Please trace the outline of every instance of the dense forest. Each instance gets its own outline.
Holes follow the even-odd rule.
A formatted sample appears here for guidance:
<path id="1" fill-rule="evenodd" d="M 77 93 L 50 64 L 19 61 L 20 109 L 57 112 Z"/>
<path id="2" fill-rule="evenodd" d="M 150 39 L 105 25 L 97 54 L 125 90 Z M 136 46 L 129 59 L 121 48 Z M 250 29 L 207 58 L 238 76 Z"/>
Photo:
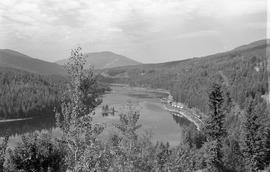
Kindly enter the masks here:
<path id="1" fill-rule="evenodd" d="M 0 119 L 15 118 L 34 117 L 40 115 L 51 115 L 55 113 L 53 110 L 60 105 L 60 99 L 66 83 L 68 81 L 64 77 L 58 76 L 48 76 L 31 73 L 24 71 L 11 68 L 7 68 L 1 67 L 0 70 Z"/>
<path id="2" fill-rule="evenodd" d="M 70 80 L 66 77 L 58 75 L 42 75 L 11 68 L 0 67 L 0 119 L 22 118 L 29 117 L 34 117 L 48 115 L 55 115 L 55 110 L 60 109 L 60 102 L 63 96 L 63 94 L 67 88 L 67 84 Z M 99 82 L 97 91 L 104 92 L 110 88 L 105 84 Z"/>
<path id="3" fill-rule="evenodd" d="M 176 100 L 184 103 L 191 107 L 195 107 L 206 113 L 208 108 L 207 97 L 208 92 L 207 91 L 212 81 L 219 80 L 223 83 L 233 99 L 241 108 L 244 108 L 248 96 L 258 94 L 265 95 L 268 89 L 268 83 L 267 79 L 269 74 L 266 69 L 266 47 L 267 45 L 266 40 L 263 40 L 244 47 L 238 48 L 228 52 L 212 55 L 205 57 L 197 58 L 158 64 L 147 64 L 125 67 L 114 68 L 101 71 L 104 80 L 108 82 L 124 83 L 129 84 L 132 86 L 138 86 L 168 89 Z"/>

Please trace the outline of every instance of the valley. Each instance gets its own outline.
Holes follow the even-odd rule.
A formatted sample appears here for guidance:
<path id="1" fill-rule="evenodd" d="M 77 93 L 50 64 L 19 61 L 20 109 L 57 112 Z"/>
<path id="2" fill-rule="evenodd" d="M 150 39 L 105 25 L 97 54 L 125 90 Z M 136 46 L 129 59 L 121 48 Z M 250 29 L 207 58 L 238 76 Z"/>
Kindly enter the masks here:
<path id="1" fill-rule="evenodd" d="M 138 1 L 124 0 L 0 0 L 0 172 L 270 172 L 270 3 L 266 0 L 145 0 Z"/>
<path id="2" fill-rule="evenodd" d="M 135 146 L 127 149 L 139 148 L 142 152 L 150 153 L 154 152 L 155 161 L 161 161 L 159 157 L 165 155 L 166 161 L 179 155 L 191 157 L 196 169 L 204 169 L 208 158 L 203 155 L 209 153 L 208 146 L 215 146 L 216 142 L 223 146 L 227 168 L 236 168 L 237 164 L 231 165 L 230 155 L 240 162 L 241 149 L 245 149 L 241 143 L 244 138 L 248 144 L 249 130 L 253 129 L 260 141 L 263 150 L 267 149 L 270 133 L 267 128 L 269 117 L 267 105 L 267 98 L 270 72 L 266 70 L 267 54 L 265 50 L 269 45 L 268 40 L 262 40 L 236 48 L 230 51 L 207 56 L 156 64 L 142 64 L 135 62 L 120 65 L 118 55 L 114 58 L 103 58 L 109 63 L 99 66 L 94 70 L 83 70 L 84 65 L 83 58 L 73 58 L 73 66 L 67 72 L 63 72 L 64 67 L 58 64 L 38 60 L 11 50 L 0 50 L 0 137 L 8 136 L 7 146 L 16 149 L 20 149 L 19 144 L 29 144 L 34 147 L 42 143 L 57 146 L 57 139 L 65 139 L 66 133 L 82 132 L 87 139 L 91 138 L 93 143 L 106 150 L 108 154 L 113 155 L 112 151 L 125 147 L 126 142 Z M 190 165 L 185 159 L 173 163 L 179 164 Z M 109 52 L 95 54 L 95 55 L 105 57 Z M 264 151 L 263 158 L 266 163 L 268 152 Z M 77 134 L 68 137 L 79 137 L 76 139 L 83 139 Z M 77 115 L 86 114 L 82 116 L 72 116 L 76 111 Z M 89 64 L 93 58 L 85 61 Z M 106 109 L 111 113 L 102 113 Z M 77 149 L 84 149 L 80 145 Z M 62 149 L 58 153 L 65 153 Z M 75 125 L 74 129 L 69 127 Z M 78 56 L 75 52 L 74 57 Z M 166 162 L 168 166 L 172 165 Z M 76 51 L 80 51 L 79 47 Z"/>

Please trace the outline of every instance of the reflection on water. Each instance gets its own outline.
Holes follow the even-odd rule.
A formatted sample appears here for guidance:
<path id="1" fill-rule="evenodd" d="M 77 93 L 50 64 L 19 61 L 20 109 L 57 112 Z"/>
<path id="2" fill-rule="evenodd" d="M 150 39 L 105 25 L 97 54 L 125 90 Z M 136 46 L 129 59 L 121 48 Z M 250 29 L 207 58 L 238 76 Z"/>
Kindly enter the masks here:
<path id="1" fill-rule="evenodd" d="M 29 132 L 33 132 L 37 130 L 40 131 L 43 129 L 50 129 L 54 127 L 55 127 L 55 117 L 53 116 L 44 116 L 46 117 L 41 117 L 24 120 L 20 121 L 16 121 L 4 122 L 0 123 L 0 137 L 4 136 L 7 133 L 12 136 L 18 135 Z"/>
<path id="2" fill-rule="evenodd" d="M 172 114 L 173 120 L 176 121 L 174 122 L 180 126 L 178 127 L 190 126 L 188 125 L 193 125 L 189 120 L 184 117 L 179 116 Z M 107 114 L 102 113 L 102 117 L 105 117 L 114 116 L 114 114 L 106 113 Z"/>
<path id="3" fill-rule="evenodd" d="M 173 119 L 180 127 L 187 126 L 191 124 L 192 123 L 188 120 L 186 118 L 175 115 L 172 114 Z"/>
<path id="4" fill-rule="evenodd" d="M 155 98 L 159 99 L 162 98 L 167 97 L 167 93 L 158 92 L 154 92 L 146 91 L 148 92 L 136 93 L 128 93 L 128 96 L 136 98 L 144 99 L 149 98 Z"/>
<path id="5" fill-rule="evenodd" d="M 114 107 L 109 107 L 109 105 L 108 104 L 104 105 L 103 105 L 101 109 L 103 110 L 101 112 L 103 117 L 109 116 L 110 115 L 114 116 L 117 111 L 116 111 Z"/>

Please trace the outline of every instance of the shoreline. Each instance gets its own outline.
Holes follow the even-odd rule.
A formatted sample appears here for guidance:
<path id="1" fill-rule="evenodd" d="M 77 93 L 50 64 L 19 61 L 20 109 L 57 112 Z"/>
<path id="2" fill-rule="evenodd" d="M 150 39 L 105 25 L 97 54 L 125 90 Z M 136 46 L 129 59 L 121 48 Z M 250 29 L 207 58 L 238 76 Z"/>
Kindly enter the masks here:
<path id="1" fill-rule="evenodd" d="M 168 111 L 174 115 L 176 115 L 180 117 L 184 117 L 185 118 L 196 126 L 197 130 L 199 130 L 200 132 L 201 127 L 203 124 L 202 120 L 197 117 L 190 112 L 187 114 L 183 112 L 179 112 L 179 109 L 175 110 L 177 109 L 172 110 L 167 107 L 166 108 L 166 104 L 163 104 L 164 109 Z M 142 90 L 140 89 L 144 89 L 151 92 L 165 93 L 166 94 L 171 95 L 169 90 L 167 90 L 159 88 L 154 88 L 138 87 L 134 87 L 130 86 L 127 84 L 121 84 L 113 83 L 112 86 L 121 87 L 128 87 L 136 90 L 137 89 Z M 181 110 L 183 110 L 182 108 Z"/>
<path id="2" fill-rule="evenodd" d="M 24 118 L 10 119 L 6 119 L 0 120 L 0 123 L 10 122 L 21 121 L 32 119 L 32 117 L 27 117 L 29 118 Z"/>
<path id="3" fill-rule="evenodd" d="M 163 106 L 165 110 L 169 111 L 169 112 L 174 114 L 172 115 L 176 115 L 180 117 L 184 117 L 185 118 L 191 122 L 196 126 L 197 130 L 199 130 L 200 132 L 201 128 L 202 123 L 203 125 L 202 121 L 193 115 L 192 116 L 187 114 L 183 112 L 181 112 L 178 110 L 172 110 L 167 107 L 166 106 L 165 104 L 164 106 Z M 195 120 L 199 120 L 200 122 L 200 123 L 197 121 Z"/>

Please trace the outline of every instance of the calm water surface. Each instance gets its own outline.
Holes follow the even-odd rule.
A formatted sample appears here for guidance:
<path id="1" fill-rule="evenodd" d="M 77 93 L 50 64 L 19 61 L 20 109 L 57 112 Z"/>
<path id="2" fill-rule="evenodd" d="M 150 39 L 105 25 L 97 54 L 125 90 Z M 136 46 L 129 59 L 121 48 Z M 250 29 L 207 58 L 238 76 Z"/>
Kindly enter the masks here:
<path id="1" fill-rule="evenodd" d="M 164 142 L 169 141 L 173 145 L 177 145 L 181 140 L 181 135 L 184 124 L 189 126 L 190 122 L 184 118 L 174 116 L 164 110 L 162 103 L 160 102 L 160 98 L 168 96 L 165 93 L 157 92 L 153 90 L 141 88 L 133 88 L 129 87 L 113 86 L 111 93 L 104 95 L 103 99 L 103 103 L 96 109 L 96 114 L 94 117 L 94 121 L 106 125 L 106 128 L 102 135 L 104 138 L 117 130 L 112 126 L 119 121 L 119 112 L 123 111 L 126 104 L 130 101 L 137 106 L 141 113 L 140 118 L 138 123 L 143 125 L 138 132 L 143 133 L 146 131 L 151 132 L 153 136 L 153 141 L 162 141 Z M 43 117 L 41 118 L 37 118 L 21 121 L 8 122 L 4 122 L 0 123 L 0 133 L 1 137 L 5 132 L 5 131 L 9 131 L 15 139 L 19 135 L 27 132 L 31 132 L 37 130 L 47 129 L 51 129 L 55 127 L 55 121 L 54 117 Z M 105 117 L 101 115 L 101 109 L 102 105 L 109 105 L 109 107 L 114 107 L 117 111 L 115 115 L 110 115 Z"/>

